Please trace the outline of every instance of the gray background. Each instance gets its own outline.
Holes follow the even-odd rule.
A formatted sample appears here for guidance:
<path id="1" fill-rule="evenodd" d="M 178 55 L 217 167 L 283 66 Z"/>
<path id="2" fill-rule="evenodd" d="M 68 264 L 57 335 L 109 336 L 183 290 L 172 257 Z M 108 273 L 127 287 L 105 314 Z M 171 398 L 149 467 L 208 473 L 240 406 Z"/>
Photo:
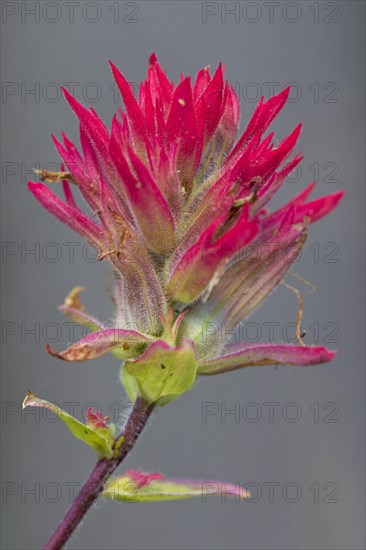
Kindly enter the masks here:
<path id="1" fill-rule="evenodd" d="M 264 367 L 201 380 L 190 393 L 155 415 L 126 465 L 178 476 L 221 479 L 254 484 L 263 491 L 257 502 L 188 501 L 136 505 L 101 503 L 88 516 L 69 546 L 73 548 L 310 549 L 364 549 L 364 208 L 364 2 L 280 2 L 271 22 L 266 2 L 237 3 L 242 13 L 225 16 L 223 2 L 210 3 L 218 12 L 203 22 L 201 1 L 140 1 L 133 3 L 120 2 L 119 22 L 113 22 L 112 2 L 86 3 L 76 3 L 74 22 L 70 22 L 65 3 L 40 2 L 40 21 L 20 10 L 35 6 L 35 2 L 3 2 L 3 9 L 20 11 L 8 17 L 3 10 L 2 37 L 2 168 L 2 237 L 7 250 L 2 259 L 3 328 L 2 397 L 2 469 L 3 495 L 2 548 L 40 548 L 69 504 L 68 485 L 83 481 L 95 460 L 93 453 L 70 435 L 64 426 L 29 414 L 21 415 L 18 407 L 29 387 L 39 396 L 57 403 L 75 402 L 75 414 L 81 419 L 83 403 L 98 402 L 106 413 L 113 403 L 126 404 L 117 380 L 118 363 L 111 355 L 85 364 L 64 364 L 44 353 L 44 338 L 58 338 L 57 349 L 62 349 L 70 340 L 64 318 L 56 309 L 72 286 L 84 283 L 88 290 L 84 298 L 90 310 L 107 320 L 113 311 L 104 290 L 105 266 L 84 259 L 81 240 L 42 209 L 26 190 L 25 182 L 33 165 L 58 161 L 49 135 L 64 130 L 77 141 L 77 122 L 52 83 L 78 82 L 74 92 L 86 105 L 98 88 L 102 97 L 93 105 L 108 124 L 116 108 L 107 59 L 112 59 L 133 83 L 144 78 L 148 56 L 154 50 L 172 78 L 194 73 L 204 65 L 225 62 L 227 79 L 238 84 L 241 95 L 242 130 L 254 107 L 252 100 L 260 88 L 268 98 L 268 82 L 278 82 L 277 91 L 288 82 L 295 82 L 299 98 L 288 105 L 274 125 L 279 140 L 301 120 L 305 123 L 299 146 L 305 156 L 300 180 L 287 183 L 274 206 L 286 201 L 314 178 L 313 164 L 320 165 L 318 196 L 346 187 L 349 191 L 340 208 L 328 218 L 313 226 L 301 260 L 293 269 L 317 285 L 317 293 L 305 300 L 304 326 L 308 331 L 306 343 L 327 341 L 334 328 L 338 328 L 328 346 L 342 350 L 332 364 L 306 369 Z M 267 322 L 280 322 L 273 335 L 280 342 L 285 324 L 296 319 L 296 298 L 282 286 L 250 320 L 249 339 L 258 330 L 265 341 L 269 338 Z M 288 482 L 297 483 L 303 493 L 298 502 L 288 502 L 281 491 Z M 202 421 L 202 409 L 207 402 L 217 403 L 219 412 Z M 267 402 L 277 402 L 274 422 L 269 422 Z M 244 413 L 239 420 L 224 411 L 238 406 Z M 256 411 L 246 405 L 251 402 L 263 416 L 256 422 L 248 421 Z M 268 498 L 268 482 L 277 483 L 273 499 Z M 72 262 L 69 256 L 70 242 L 79 243 Z M 337 502 L 328 502 L 330 493 L 338 485 Z M 124 21 L 137 5 L 136 22 Z M 314 483 L 319 484 L 319 502 L 314 502 Z M 24 250 L 36 247 L 38 256 L 24 255 Z M 297 403 L 298 422 L 288 421 L 297 412 L 291 402 Z M 24 95 L 24 90 L 36 87 L 36 95 Z M 335 162 L 339 172 L 329 181 L 333 167 Z M 41 335 L 26 333 L 35 327 Z M 319 406 L 319 422 L 313 412 Z"/>

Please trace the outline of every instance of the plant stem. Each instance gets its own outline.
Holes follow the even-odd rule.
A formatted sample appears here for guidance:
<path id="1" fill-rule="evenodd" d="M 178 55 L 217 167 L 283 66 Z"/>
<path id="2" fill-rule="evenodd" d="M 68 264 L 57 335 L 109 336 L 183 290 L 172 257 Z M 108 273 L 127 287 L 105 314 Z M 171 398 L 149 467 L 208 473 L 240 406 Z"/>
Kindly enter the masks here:
<path id="1" fill-rule="evenodd" d="M 60 550 L 68 540 L 89 509 L 100 495 L 109 477 L 124 459 L 133 447 L 135 443 L 146 423 L 154 407 L 153 405 L 146 407 L 140 398 L 138 398 L 122 433 L 115 441 L 115 447 L 122 435 L 124 439 L 123 442 L 117 453 L 112 458 L 108 459 L 104 458 L 99 460 L 64 517 L 44 547 L 44 550 Z"/>

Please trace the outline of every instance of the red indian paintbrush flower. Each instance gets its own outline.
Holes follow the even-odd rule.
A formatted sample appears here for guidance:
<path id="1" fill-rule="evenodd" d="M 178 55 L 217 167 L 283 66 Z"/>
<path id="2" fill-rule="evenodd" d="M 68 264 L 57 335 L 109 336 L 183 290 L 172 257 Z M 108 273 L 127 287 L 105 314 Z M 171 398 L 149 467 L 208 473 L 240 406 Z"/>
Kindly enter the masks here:
<path id="1" fill-rule="evenodd" d="M 65 97 L 80 121 L 81 154 L 64 134 L 62 143 L 53 139 L 67 171 L 56 174 L 42 173 L 45 181 L 63 179 L 64 202 L 44 184 L 29 182 L 30 191 L 47 210 L 82 236 L 112 265 L 115 278 L 116 328 L 109 328 L 88 314 L 79 301 L 79 288 L 74 289 L 60 309 L 74 320 L 90 327 L 93 332 L 61 353 L 49 349 L 50 353 L 69 361 L 92 359 L 111 351 L 124 361 L 122 380 L 131 398 L 142 397 L 146 402 L 165 404 L 191 387 L 197 374 L 214 374 L 247 366 L 271 364 L 309 365 L 332 360 L 334 352 L 318 346 L 264 343 L 232 345 L 225 338 L 281 281 L 305 242 L 308 225 L 326 215 L 338 205 L 343 191 L 308 202 L 314 183 L 279 210 L 267 213 L 267 204 L 302 158 L 298 153 L 289 160 L 300 134 L 301 125 L 274 147 L 273 134 L 265 135 L 271 123 L 288 99 L 290 87 L 267 101 L 260 100 L 245 131 L 235 144 L 239 118 L 239 103 L 235 91 L 224 79 L 221 63 L 212 77 L 207 67 L 199 71 L 194 83 L 182 76 L 178 85 L 173 85 L 152 54 L 146 80 L 141 85 L 136 100 L 128 82 L 115 66 L 111 65 L 126 111 L 119 110 L 109 131 L 93 109 L 86 109 L 64 89 Z M 77 204 L 71 191 L 70 182 L 77 185 L 89 208 L 89 214 L 84 213 Z"/>

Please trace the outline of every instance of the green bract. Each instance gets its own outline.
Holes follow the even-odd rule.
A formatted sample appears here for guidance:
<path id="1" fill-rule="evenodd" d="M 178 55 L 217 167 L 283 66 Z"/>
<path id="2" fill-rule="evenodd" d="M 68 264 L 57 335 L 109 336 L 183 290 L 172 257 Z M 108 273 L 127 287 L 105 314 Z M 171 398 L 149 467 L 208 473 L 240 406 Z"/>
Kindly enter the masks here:
<path id="1" fill-rule="evenodd" d="M 141 396 L 145 402 L 163 405 L 175 399 L 180 395 L 190 389 L 195 382 L 197 370 L 197 362 L 194 344 L 191 340 L 184 338 L 178 347 L 173 346 L 162 340 L 158 340 L 151 344 L 147 350 L 138 358 L 134 360 L 127 360 L 122 371 L 122 381 L 129 397 L 134 401 L 137 396 Z"/>
<path id="2" fill-rule="evenodd" d="M 75 437 L 81 440 L 92 448 L 97 453 L 100 458 L 111 458 L 113 455 L 112 445 L 114 440 L 112 428 L 94 428 L 85 425 L 69 414 L 57 406 L 47 401 L 36 397 L 32 392 L 29 391 L 23 402 L 23 409 L 30 406 L 45 408 L 50 410 L 55 414 L 66 424 L 68 428 Z"/>
<path id="3" fill-rule="evenodd" d="M 243 499 L 250 498 L 250 494 L 244 488 L 237 484 L 228 483 L 220 481 L 208 480 L 173 479 L 157 474 L 146 474 L 140 471 L 130 471 L 125 472 L 122 477 L 111 480 L 103 491 L 102 496 L 118 501 L 129 502 L 150 502 L 185 499 L 197 497 L 201 497 L 205 501 L 208 496 L 226 496 L 233 497 L 239 500 Z"/>

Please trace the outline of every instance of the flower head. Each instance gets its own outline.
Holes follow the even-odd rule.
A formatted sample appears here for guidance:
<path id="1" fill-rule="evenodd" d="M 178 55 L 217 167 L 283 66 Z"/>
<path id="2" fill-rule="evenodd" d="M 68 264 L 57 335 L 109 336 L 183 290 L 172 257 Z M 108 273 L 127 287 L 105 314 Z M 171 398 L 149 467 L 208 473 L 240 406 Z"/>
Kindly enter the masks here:
<path id="1" fill-rule="evenodd" d="M 301 124 L 277 145 L 273 145 L 273 133 L 266 135 L 267 130 L 288 99 L 290 87 L 267 101 L 260 100 L 244 132 L 235 144 L 239 118 L 239 102 L 234 89 L 225 81 L 221 64 L 212 76 L 207 67 L 199 71 L 195 80 L 182 76 L 176 86 L 170 81 L 153 54 L 150 59 L 146 80 L 141 84 L 137 100 L 127 80 L 112 63 L 111 68 L 125 106 L 114 118 L 109 131 L 93 109 L 86 109 L 64 89 L 66 100 L 79 119 L 82 154 L 64 134 L 63 143 L 53 138 L 63 164 L 60 174 L 41 173 L 42 179 L 47 182 L 63 179 L 64 202 L 44 184 L 29 182 L 30 191 L 45 208 L 89 241 L 98 250 L 98 257 L 111 263 L 115 277 L 116 328 L 110 329 L 89 315 L 78 298 L 79 288 L 70 295 L 61 310 L 94 332 L 60 354 L 49 350 L 65 360 L 93 359 L 111 350 L 125 361 L 123 380 L 129 394 L 162 403 L 170 401 L 192 385 L 197 374 L 211 374 L 245 366 L 281 363 L 307 365 L 330 360 L 335 354 L 321 347 L 263 344 L 231 346 L 222 335 L 222 326 L 228 335 L 281 281 L 306 240 L 308 224 L 323 217 L 336 207 L 343 193 L 339 192 L 308 202 L 314 183 L 279 210 L 267 213 L 267 204 L 302 158 L 298 153 L 290 159 L 301 131 Z M 89 207 L 88 215 L 76 203 L 69 183 L 76 185 Z"/>

